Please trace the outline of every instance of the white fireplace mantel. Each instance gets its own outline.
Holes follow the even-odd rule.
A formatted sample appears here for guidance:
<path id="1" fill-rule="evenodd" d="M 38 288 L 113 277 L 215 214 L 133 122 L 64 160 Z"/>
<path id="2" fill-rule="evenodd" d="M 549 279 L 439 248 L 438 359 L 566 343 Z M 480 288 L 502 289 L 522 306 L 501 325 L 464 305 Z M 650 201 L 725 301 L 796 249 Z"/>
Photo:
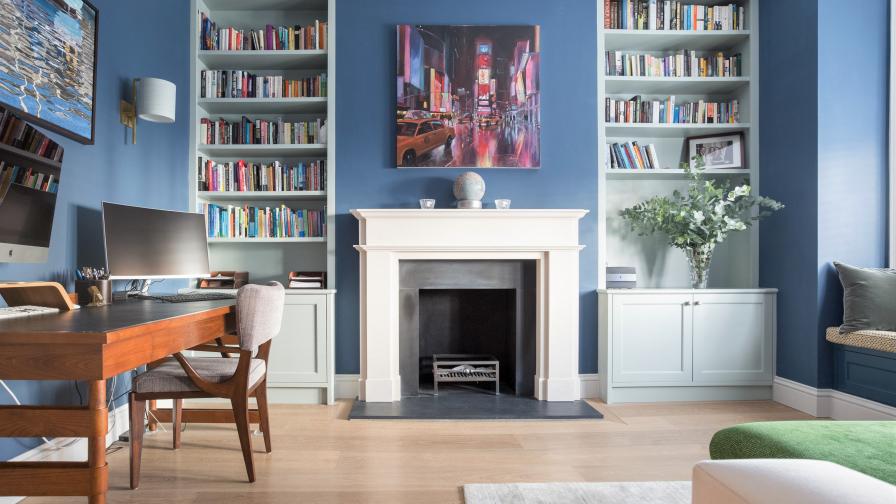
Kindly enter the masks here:
<path id="1" fill-rule="evenodd" d="M 403 260 L 536 260 L 536 354 L 535 395 L 538 400 L 568 401 L 581 399 L 578 365 L 579 319 L 579 253 L 583 246 L 578 243 L 579 222 L 589 211 L 578 209 L 518 209 L 508 210 L 454 209 L 423 210 L 411 209 L 359 209 L 351 212 L 359 220 L 359 243 L 355 247 L 360 253 L 360 399 L 369 402 L 388 402 L 401 400 L 401 380 L 399 374 L 399 262 Z"/>

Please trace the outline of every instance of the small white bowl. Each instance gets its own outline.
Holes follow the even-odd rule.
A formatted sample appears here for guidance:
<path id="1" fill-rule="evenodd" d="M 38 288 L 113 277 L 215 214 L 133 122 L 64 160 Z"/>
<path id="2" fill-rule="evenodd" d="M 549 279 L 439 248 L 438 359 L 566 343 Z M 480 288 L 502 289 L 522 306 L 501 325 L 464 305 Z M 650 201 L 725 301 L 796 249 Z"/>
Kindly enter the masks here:
<path id="1" fill-rule="evenodd" d="M 497 199 L 493 202 L 495 203 L 495 207 L 496 209 L 505 210 L 510 208 L 511 204 L 511 200 L 509 199 Z"/>
<path id="2" fill-rule="evenodd" d="M 433 209 L 435 208 L 436 200 L 434 199 L 421 199 L 420 198 L 419 203 L 421 209 Z"/>

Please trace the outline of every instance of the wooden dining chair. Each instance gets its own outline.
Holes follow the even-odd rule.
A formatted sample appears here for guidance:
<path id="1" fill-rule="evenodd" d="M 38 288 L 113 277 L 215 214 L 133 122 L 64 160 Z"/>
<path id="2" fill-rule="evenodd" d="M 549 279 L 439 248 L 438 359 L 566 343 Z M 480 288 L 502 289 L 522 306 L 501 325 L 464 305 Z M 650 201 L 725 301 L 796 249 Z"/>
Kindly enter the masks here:
<path id="1" fill-rule="evenodd" d="M 238 290 L 236 300 L 236 325 L 239 347 L 233 347 L 233 353 L 220 345 L 209 348 L 222 354 L 217 357 L 186 357 L 179 353 L 134 378 L 130 395 L 130 487 L 135 490 L 139 485 L 146 400 L 172 399 L 175 407 L 172 413 L 175 449 L 180 443 L 180 414 L 183 399 L 216 397 L 230 399 L 249 481 L 255 481 L 248 408 L 249 398 L 254 395 L 258 404 L 259 425 L 264 437 L 266 452 L 271 453 L 271 443 L 266 388 L 267 364 L 272 338 L 280 332 L 286 290 L 277 282 L 271 282 L 266 285 L 246 285 Z M 231 353 L 238 354 L 238 358 L 229 357 Z"/>

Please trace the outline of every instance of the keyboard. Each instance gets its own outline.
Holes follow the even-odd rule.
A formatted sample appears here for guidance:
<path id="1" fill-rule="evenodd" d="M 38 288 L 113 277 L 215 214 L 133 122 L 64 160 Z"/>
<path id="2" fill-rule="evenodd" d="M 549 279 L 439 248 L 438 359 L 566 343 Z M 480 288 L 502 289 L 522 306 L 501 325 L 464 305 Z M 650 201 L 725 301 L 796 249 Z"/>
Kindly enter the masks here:
<path id="1" fill-rule="evenodd" d="M 24 317 L 55 313 L 59 313 L 60 309 L 56 308 L 42 307 L 38 306 L 26 305 L 25 306 L 11 307 L 6 307 L 0 308 L 0 320 L 13 318 Z"/>
<path id="2" fill-rule="evenodd" d="M 166 295 L 142 295 L 134 296 L 138 299 L 154 300 L 172 303 L 207 301 L 227 300 L 234 299 L 236 295 L 217 292 L 201 293 L 180 294 Z"/>

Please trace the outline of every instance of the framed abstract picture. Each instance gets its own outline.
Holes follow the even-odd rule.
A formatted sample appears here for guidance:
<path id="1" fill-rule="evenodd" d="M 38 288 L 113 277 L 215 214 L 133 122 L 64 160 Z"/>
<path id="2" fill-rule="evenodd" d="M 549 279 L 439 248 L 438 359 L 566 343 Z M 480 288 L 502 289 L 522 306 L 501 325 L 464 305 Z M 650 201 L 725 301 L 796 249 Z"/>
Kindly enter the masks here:
<path id="1" fill-rule="evenodd" d="M 538 26 L 517 25 L 397 25 L 396 33 L 397 55 L 396 84 L 396 163 L 398 167 L 517 168 L 540 168 L 540 32 Z"/>
<path id="2" fill-rule="evenodd" d="M 98 11 L 88 0 L 0 0 L 0 102 L 19 110 L 26 120 L 85 144 L 92 144 L 94 140 L 95 84 L 96 78 L 98 31 Z"/>

